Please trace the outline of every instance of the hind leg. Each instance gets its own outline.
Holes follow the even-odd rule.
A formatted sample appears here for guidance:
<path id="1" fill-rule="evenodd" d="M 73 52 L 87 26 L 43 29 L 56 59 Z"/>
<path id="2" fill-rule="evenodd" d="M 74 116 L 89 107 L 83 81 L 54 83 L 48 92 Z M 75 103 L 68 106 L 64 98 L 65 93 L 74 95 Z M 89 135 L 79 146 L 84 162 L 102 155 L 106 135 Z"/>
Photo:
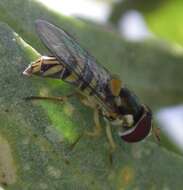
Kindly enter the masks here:
<path id="1" fill-rule="evenodd" d="M 27 101 L 34 100 L 44 100 L 59 101 L 64 102 L 69 98 L 75 95 L 75 93 L 70 94 L 65 96 L 57 96 L 59 97 L 53 96 L 31 96 L 23 98 Z"/>
<path id="2" fill-rule="evenodd" d="M 106 123 L 106 135 L 108 140 L 109 146 L 109 160 L 112 166 L 113 160 L 113 153 L 115 152 L 116 148 L 117 147 L 115 142 L 112 136 L 112 133 L 110 124 L 106 121 L 107 125 Z"/>
<path id="3" fill-rule="evenodd" d="M 112 135 L 111 127 L 108 123 L 107 121 L 106 130 L 106 134 L 110 147 L 110 152 L 114 152 L 116 148 L 116 143 L 115 143 L 113 138 Z"/>

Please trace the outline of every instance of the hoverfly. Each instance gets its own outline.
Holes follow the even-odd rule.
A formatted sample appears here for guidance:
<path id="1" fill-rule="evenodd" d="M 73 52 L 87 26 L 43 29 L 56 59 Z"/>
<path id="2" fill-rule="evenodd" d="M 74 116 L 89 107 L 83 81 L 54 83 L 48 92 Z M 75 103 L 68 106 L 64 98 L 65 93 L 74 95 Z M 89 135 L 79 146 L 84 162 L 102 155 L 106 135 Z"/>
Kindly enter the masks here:
<path id="1" fill-rule="evenodd" d="M 96 126 L 93 133 L 90 135 L 98 135 L 101 128 L 99 120 L 99 116 L 102 115 L 107 124 L 106 131 L 110 143 L 114 148 L 114 142 L 110 130 L 110 126 L 114 127 L 117 129 L 120 136 L 123 140 L 130 143 L 139 141 L 145 138 L 150 132 L 152 125 L 152 113 L 148 106 L 141 104 L 135 95 L 130 90 L 123 86 L 121 81 L 117 76 L 113 75 L 104 67 L 97 63 L 96 59 L 85 50 L 67 33 L 63 30 L 48 22 L 43 20 L 36 20 L 36 26 L 37 32 L 41 40 L 51 53 L 52 56 L 42 56 L 37 60 L 28 66 L 23 73 L 24 74 L 29 76 L 33 74 L 43 77 L 49 77 L 55 79 L 60 79 L 75 86 L 79 94 L 82 95 L 81 102 L 90 107 L 94 110 L 94 121 Z M 48 99 L 60 99 L 56 97 L 29 97 L 33 99 L 39 98 Z"/>

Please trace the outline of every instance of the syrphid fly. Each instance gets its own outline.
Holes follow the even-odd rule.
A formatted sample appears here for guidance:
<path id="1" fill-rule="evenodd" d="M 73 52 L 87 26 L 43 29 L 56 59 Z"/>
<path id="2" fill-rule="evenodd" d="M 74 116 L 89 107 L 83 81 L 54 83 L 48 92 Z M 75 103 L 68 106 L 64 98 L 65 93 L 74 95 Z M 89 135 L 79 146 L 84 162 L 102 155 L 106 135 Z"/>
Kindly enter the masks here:
<path id="1" fill-rule="evenodd" d="M 60 79 L 73 85 L 77 89 L 77 93 L 81 94 L 82 96 L 81 102 L 90 107 L 94 110 L 94 118 L 95 126 L 94 131 L 89 135 L 98 135 L 101 130 L 101 126 L 99 120 L 99 116 L 102 116 L 106 122 L 106 133 L 112 147 L 115 147 L 110 130 L 110 126 L 115 128 L 122 139 L 128 142 L 137 142 L 145 138 L 150 132 L 152 125 L 152 114 L 149 107 L 140 103 L 136 95 L 124 86 L 121 81 L 116 75 L 112 75 L 108 70 L 98 63 L 94 57 L 92 56 L 75 41 L 68 33 L 54 25 L 44 20 L 37 20 L 36 25 L 37 33 L 44 44 L 50 52 L 52 56 L 42 56 L 37 60 L 29 65 L 22 74 L 30 76 L 33 74 L 43 77 L 49 77 L 55 79 Z M 33 99 L 39 98 L 44 99 L 59 99 L 55 97 L 29 97 Z"/>

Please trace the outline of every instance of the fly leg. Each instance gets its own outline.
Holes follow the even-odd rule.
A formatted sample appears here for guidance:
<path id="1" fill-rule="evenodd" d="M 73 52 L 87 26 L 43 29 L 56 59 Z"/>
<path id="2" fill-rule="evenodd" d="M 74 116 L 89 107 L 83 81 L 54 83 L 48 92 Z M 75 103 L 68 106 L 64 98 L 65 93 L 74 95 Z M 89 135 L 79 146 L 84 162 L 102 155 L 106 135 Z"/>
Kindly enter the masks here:
<path id="1" fill-rule="evenodd" d="M 57 96 L 59 97 L 53 96 L 31 96 L 23 98 L 27 101 L 32 100 L 43 100 L 58 101 L 65 102 L 67 99 L 75 95 L 75 93 L 71 93 L 73 94 L 69 94 L 65 96 L 59 96 L 61 97 Z"/>
<path id="2" fill-rule="evenodd" d="M 63 102 L 63 103 L 67 101 L 68 99 L 69 98 L 74 96 L 78 96 L 77 95 L 76 91 L 75 93 L 72 93 L 65 96 L 57 96 L 59 97 L 53 96 L 31 96 L 23 98 L 27 101 L 36 100 L 46 100 L 50 101 Z M 68 159 L 67 158 L 68 154 L 73 150 L 82 137 L 83 135 L 83 133 L 79 135 L 74 142 L 70 145 L 69 146 L 68 151 L 65 155 L 65 158 L 64 159 L 66 164 L 69 164 L 70 163 Z"/>
<path id="3" fill-rule="evenodd" d="M 96 107 L 94 110 L 94 116 L 93 114 L 94 120 L 94 124 L 95 122 L 94 129 L 92 132 L 86 132 L 87 135 L 94 137 L 100 136 L 102 127 L 101 126 L 99 116 L 99 111 Z"/>
<path id="4" fill-rule="evenodd" d="M 112 133 L 110 123 L 109 125 L 108 121 L 106 121 L 107 125 L 106 123 L 106 134 L 110 148 L 109 153 L 109 160 L 112 165 L 113 159 L 113 153 L 116 149 L 116 144 L 112 136 Z"/>
<path id="5" fill-rule="evenodd" d="M 99 113 L 99 109 L 97 105 L 91 100 L 82 96 L 81 94 L 78 94 L 78 96 L 80 100 L 85 106 L 89 107 L 94 110 L 93 116 L 94 124 L 94 130 L 90 132 L 87 131 L 86 134 L 89 136 L 95 137 L 100 136 L 100 135 L 102 128 L 101 123 L 100 125 Z"/>

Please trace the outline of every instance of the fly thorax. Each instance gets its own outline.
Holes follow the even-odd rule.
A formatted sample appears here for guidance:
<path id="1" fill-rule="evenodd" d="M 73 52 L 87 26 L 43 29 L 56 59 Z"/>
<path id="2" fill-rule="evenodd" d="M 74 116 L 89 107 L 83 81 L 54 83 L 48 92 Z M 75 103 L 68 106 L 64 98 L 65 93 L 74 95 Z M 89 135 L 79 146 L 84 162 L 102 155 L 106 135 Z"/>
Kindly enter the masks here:
<path id="1" fill-rule="evenodd" d="M 116 96 L 114 99 L 116 106 L 118 107 L 122 105 L 122 100 L 120 96 Z"/>

